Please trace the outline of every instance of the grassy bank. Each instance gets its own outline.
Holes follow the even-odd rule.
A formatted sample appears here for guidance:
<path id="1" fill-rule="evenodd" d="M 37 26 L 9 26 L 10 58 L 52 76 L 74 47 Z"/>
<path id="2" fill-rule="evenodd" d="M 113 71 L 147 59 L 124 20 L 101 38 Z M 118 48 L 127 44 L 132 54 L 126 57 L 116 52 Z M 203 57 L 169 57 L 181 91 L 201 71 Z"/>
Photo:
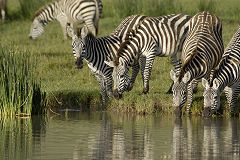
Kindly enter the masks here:
<path id="1" fill-rule="evenodd" d="M 36 65 L 38 75 L 41 79 L 42 88 L 47 94 L 47 103 L 49 107 L 66 107 L 70 108 L 75 107 L 85 110 L 86 109 L 97 110 L 103 108 L 99 108 L 99 87 L 97 82 L 85 63 L 83 70 L 77 70 L 74 65 L 74 59 L 72 53 L 70 40 L 64 41 L 61 29 L 58 22 L 49 23 L 45 28 L 45 33 L 35 41 L 30 41 L 28 38 L 31 22 L 30 18 L 22 18 L 10 20 L 3 24 L 0 24 L 0 44 L 5 47 L 8 47 L 12 44 L 23 50 L 27 50 L 36 57 L 37 61 Z M 200 10 L 207 9 L 215 13 L 223 20 L 223 35 L 225 46 L 237 29 L 240 18 L 240 8 L 238 0 L 223 1 L 225 0 L 211 1 L 201 0 L 197 1 L 191 0 L 149 0 L 151 1 L 137 0 L 132 1 L 124 0 L 103 0 L 104 8 L 104 14 L 99 26 L 100 36 L 108 35 L 120 22 L 125 16 L 136 13 L 155 16 L 164 14 L 177 13 L 181 12 L 192 15 L 196 13 Z M 171 67 L 169 58 L 157 58 L 154 64 L 150 84 L 150 93 L 147 95 L 140 95 L 142 88 L 142 82 L 140 74 L 132 91 L 125 93 L 123 100 L 112 100 L 109 104 L 106 109 L 110 111 L 133 112 L 145 114 L 145 113 L 164 112 L 171 113 L 172 96 L 164 93 L 168 90 L 171 83 L 169 73 Z M 199 114 L 203 105 L 202 92 L 202 87 L 199 83 L 199 92 L 194 96 L 193 109 L 194 113 Z M 9 5 L 9 14 L 13 16 L 18 13 L 19 5 L 14 4 Z M 136 4 L 132 2 L 142 2 Z M 133 3 L 131 5 L 127 3 Z M 173 8 L 169 6 L 174 6 Z"/>

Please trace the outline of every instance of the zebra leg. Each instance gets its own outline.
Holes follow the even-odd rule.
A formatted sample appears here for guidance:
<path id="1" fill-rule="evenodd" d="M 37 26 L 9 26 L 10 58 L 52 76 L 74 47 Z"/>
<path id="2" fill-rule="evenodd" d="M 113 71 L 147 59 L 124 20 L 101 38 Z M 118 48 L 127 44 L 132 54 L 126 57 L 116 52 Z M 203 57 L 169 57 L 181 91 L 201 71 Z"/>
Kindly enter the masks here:
<path id="1" fill-rule="evenodd" d="M 105 83 L 104 79 L 101 75 L 95 74 L 95 76 L 100 86 L 100 92 L 103 106 L 104 105 L 105 105 L 107 101 L 107 94 L 106 90 Z"/>
<path id="2" fill-rule="evenodd" d="M 60 23 L 63 33 L 64 38 L 66 41 L 68 37 L 67 30 L 67 26 L 68 20 L 67 22 L 67 17 L 63 15 L 61 15 L 57 17 L 57 19 Z"/>
<path id="3" fill-rule="evenodd" d="M 147 57 L 146 60 L 146 64 L 144 69 L 143 80 L 144 86 L 143 90 L 143 94 L 147 94 L 149 91 L 149 80 L 151 73 L 152 67 L 154 60 L 155 56 L 151 57 Z"/>
<path id="4" fill-rule="evenodd" d="M 191 114 L 191 111 L 190 110 L 192 105 L 193 95 L 193 88 L 196 82 L 197 84 L 197 81 L 196 81 L 195 79 L 191 81 L 188 85 L 188 89 L 187 102 L 188 100 L 186 111 L 187 114 Z"/>
<path id="5" fill-rule="evenodd" d="M 5 17 L 6 13 L 4 9 L 1 9 L 1 14 L 3 23 L 5 21 Z"/>
<path id="6" fill-rule="evenodd" d="M 127 88 L 128 91 L 131 91 L 133 87 L 133 85 L 135 81 L 140 68 L 140 66 L 138 62 L 134 63 L 134 65 L 132 67 L 132 76 Z"/>
<path id="7" fill-rule="evenodd" d="M 112 86 L 112 76 L 111 75 L 107 77 L 106 77 L 104 81 L 105 81 L 105 87 L 106 85 L 105 89 L 106 87 L 107 96 L 110 97 L 108 98 L 113 97 Z"/>
<path id="8" fill-rule="evenodd" d="M 235 84 L 237 85 L 234 85 L 230 87 L 226 87 L 224 90 L 227 97 L 227 101 L 230 108 L 230 113 L 232 117 L 238 116 L 237 109 L 236 107 L 237 103 L 238 96 L 240 92 L 240 86 L 239 84 Z"/>
<path id="9" fill-rule="evenodd" d="M 171 63 L 173 64 L 175 73 L 176 73 L 176 76 L 179 76 L 181 68 L 181 61 L 178 55 L 182 54 L 180 52 L 176 54 L 175 53 L 172 57 L 171 55 Z M 166 93 L 168 94 L 172 94 L 172 87 L 174 83 L 172 82 L 171 86 L 170 87 Z"/>

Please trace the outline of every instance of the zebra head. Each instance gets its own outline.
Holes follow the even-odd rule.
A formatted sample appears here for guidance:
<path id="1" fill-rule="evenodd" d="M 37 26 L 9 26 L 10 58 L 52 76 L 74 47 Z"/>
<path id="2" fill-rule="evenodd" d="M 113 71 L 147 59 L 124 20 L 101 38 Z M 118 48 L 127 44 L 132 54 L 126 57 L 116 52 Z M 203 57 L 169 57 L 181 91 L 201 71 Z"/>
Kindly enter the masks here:
<path id="1" fill-rule="evenodd" d="M 213 81 L 212 85 L 209 84 L 208 79 L 207 81 L 204 77 L 202 80 L 202 84 L 204 88 L 203 96 L 204 98 L 204 107 L 203 116 L 205 116 L 206 117 L 211 115 L 212 113 L 217 111 L 218 108 L 219 110 L 220 104 L 220 94 L 219 87 L 220 83 L 218 79 L 215 78 Z"/>
<path id="2" fill-rule="evenodd" d="M 32 25 L 31 25 L 29 37 L 31 39 L 35 39 L 39 36 L 44 32 L 44 26 L 48 23 L 44 20 L 40 20 L 37 18 L 36 17 L 33 21 Z"/>
<path id="3" fill-rule="evenodd" d="M 113 96 L 117 99 L 121 98 L 124 91 L 126 91 L 128 87 L 128 85 L 130 81 L 129 75 L 127 74 L 128 72 L 128 68 L 130 68 L 124 65 L 123 61 L 119 61 L 119 63 L 113 62 L 115 61 L 111 61 L 109 62 L 105 61 L 105 63 L 109 66 L 113 68 L 112 76 L 113 80 Z"/>
<path id="4" fill-rule="evenodd" d="M 178 76 L 177 76 L 175 71 L 171 70 L 170 73 L 171 79 L 172 79 L 174 83 L 172 87 L 173 97 L 173 106 L 175 109 L 175 114 L 180 117 L 181 115 L 181 110 L 185 103 L 187 99 L 188 90 L 188 86 L 191 76 L 189 71 L 185 73 L 183 77 L 181 78 Z"/>
<path id="5" fill-rule="evenodd" d="M 85 50 L 85 45 L 83 40 L 84 38 L 85 31 L 85 27 L 84 26 L 81 30 L 81 37 L 78 37 L 78 36 L 75 32 L 73 28 L 69 25 L 67 25 L 66 31 L 67 29 L 67 33 L 72 39 L 72 51 L 74 56 L 76 60 L 75 64 L 78 69 L 82 69 L 83 67 L 83 57 Z M 84 33 L 82 33 L 83 31 Z"/>

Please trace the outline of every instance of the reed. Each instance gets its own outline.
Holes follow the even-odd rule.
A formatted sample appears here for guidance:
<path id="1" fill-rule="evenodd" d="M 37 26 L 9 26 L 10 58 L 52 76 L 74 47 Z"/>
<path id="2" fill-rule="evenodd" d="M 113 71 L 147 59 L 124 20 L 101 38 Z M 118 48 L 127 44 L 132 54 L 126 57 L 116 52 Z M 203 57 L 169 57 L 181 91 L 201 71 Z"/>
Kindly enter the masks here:
<path id="1" fill-rule="evenodd" d="M 8 48 L 0 46 L 0 89 L 1 87 L 0 94 L 0 116 L 16 116 L 14 115 L 22 116 L 28 116 L 32 114 L 38 114 L 46 112 L 43 108 L 45 101 L 45 96 L 46 98 L 45 92 L 42 92 L 41 89 L 40 79 L 36 76 L 35 71 L 36 67 L 32 56 L 26 51 L 20 51 L 16 49 L 12 48 Z"/>

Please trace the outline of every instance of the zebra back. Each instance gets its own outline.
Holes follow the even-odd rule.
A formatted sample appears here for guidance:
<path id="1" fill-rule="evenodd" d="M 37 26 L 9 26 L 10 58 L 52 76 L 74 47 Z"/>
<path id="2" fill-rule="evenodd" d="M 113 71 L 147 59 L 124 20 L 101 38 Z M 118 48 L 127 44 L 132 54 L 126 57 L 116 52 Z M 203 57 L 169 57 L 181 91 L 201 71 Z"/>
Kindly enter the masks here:
<path id="1" fill-rule="evenodd" d="M 186 72 L 186 71 L 190 71 L 192 76 L 198 79 L 203 77 L 218 65 L 221 58 L 224 50 L 222 36 L 222 23 L 218 17 L 208 12 L 202 12 L 195 15 L 190 21 L 189 28 L 189 32 L 186 40 L 183 47 L 182 59 L 184 63 L 179 77 L 180 82 Z"/>
<path id="2" fill-rule="evenodd" d="M 210 81 L 210 86 L 214 85 L 213 84 L 213 80 L 217 78 L 223 83 L 220 90 L 223 90 L 225 86 L 229 85 L 230 86 L 234 83 L 238 82 L 240 79 L 239 69 L 240 65 L 240 26 L 238 29 L 231 39 L 227 46 L 219 64 L 215 70 Z"/>
<path id="3" fill-rule="evenodd" d="M 182 49 L 182 45 L 186 37 L 188 30 L 188 22 L 191 16 L 180 14 L 173 14 L 164 16 L 156 17 L 147 17 L 143 20 L 137 25 L 135 30 L 131 30 L 127 33 L 132 36 L 126 37 L 124 42 L 120 46 L 117 56 L 115 60 L 115 64 L 118 64 L 119 58 L 125 56 L 129 59 L 134 60 L 140 54 L 144 52 L 144 50 L 149 50 L 151 46 L 150 42 L 151 43 L 155 43 L 158 48 L 155 53 L 155 55 L 162 56 L 171 56 Z"/>
<path id="4" fill-rule="evenodd" d="M 121 22 L 114 30 L 111 34 L 112 35 L 118 36 L 123 42 L 129 35 L 130 37 L 129 33 L 137 28 L 138 25 L 142 23 L 141 22 L 148 16 L 140 15 L 132 15 L 125 18 L 125 19 L 121 21 Z"/>

